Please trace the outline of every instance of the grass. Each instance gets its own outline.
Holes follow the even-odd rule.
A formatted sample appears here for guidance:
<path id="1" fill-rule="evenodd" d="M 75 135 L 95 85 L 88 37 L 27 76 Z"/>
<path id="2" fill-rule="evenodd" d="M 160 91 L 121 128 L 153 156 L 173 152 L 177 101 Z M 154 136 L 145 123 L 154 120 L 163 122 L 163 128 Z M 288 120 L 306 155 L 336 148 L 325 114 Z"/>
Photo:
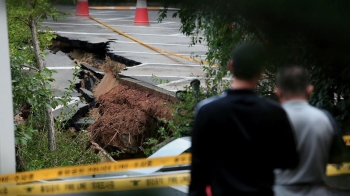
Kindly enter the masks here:
<path id="1" fill-rule="evenodd" d="M 68 131 L 58 132 L 57 131 L 56 136 L 57 149 L 51 152 L 48 148 L 48 143 L 47 134 L 40 133 L 35 136 L 26 146 L 19 148 L 19 153 L 23 160 L 25 166 L 25 170 L 37 170 L 46 168 L 50 168 L 67 166 L 87 164 L 97 163 L 100 162 L 98 155 L 93 152 L 93 149 L 86 149 L 87 144 L 90 138 L 90 136 L 82 132 L 76 133 L 72 133 Z"/>

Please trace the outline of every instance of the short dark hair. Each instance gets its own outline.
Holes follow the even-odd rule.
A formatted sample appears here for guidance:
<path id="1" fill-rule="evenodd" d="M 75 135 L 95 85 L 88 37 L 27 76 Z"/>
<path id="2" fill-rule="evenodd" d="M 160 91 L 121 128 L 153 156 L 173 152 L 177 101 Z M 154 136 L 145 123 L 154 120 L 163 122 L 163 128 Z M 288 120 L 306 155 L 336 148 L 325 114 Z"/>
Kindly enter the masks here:
<path id="1" fill-rule="evenodd" d="M 276 78 L 276 83 L 277 87 L 281 89 L 281 91 L 295 95 L 301 94 L 305 92 L 307 88 L 310 83 L 310 76 L 308 71 L 304 68 L 300 66 L 295 65 L 292 65 L 284 67 L 278 71 Z"/>
<path id="2" fill-rule="evenodd" d="M 263 72 L 264 64 L 266 61 L 266 56 L 264 48 L 261 44 L 257 43 L 249 42 L 245 43 L 244 43 L 237 46 L 232 53 L 231 60 L 232 58 L 234 66 L 232 74 L 237 78 L 247 80 L 252 79 L 258 76 Z"/>

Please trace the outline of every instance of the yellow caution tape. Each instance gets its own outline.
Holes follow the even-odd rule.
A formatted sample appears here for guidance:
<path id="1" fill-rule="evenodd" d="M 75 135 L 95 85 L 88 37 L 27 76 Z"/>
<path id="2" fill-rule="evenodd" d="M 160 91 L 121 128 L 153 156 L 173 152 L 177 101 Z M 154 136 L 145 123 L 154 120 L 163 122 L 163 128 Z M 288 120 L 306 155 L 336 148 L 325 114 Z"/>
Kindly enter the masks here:
<path id="1" fill-rule="evenodd" d="M 161 54 L 166 54 L 174 56 L 180 58 L 195 62 L 200 63 L 207 64 L 205 65 L 210 65 L 210 63 L 206 61 L 201 60 L 188 57 L 176 54 L 171 52 L 156 48 L 147 44 L 143 43 L 142 41 L 138 40 L 135 38 L 117 29 L 112 27 L 107 24 L 96 19 L 90 16 L 90 19 L 95 21 L 112 30 L 117 33 L 134 41 L 137 43 L 146 47 Z M 216 63 L 214 66 L 218 66 Z"/>
<path id="2" fill-rule="evenodd" d="M 187 165 L 191 163 L 191 155 L 187 153 L 178 156 L 166 157 L 155 158 L 147 159 L 139 159 L 127 160 L 116 162 L 101 163 L 97 164 L 65 167 L 45 169 L 41 170 L 24 172 L 16 173 L 17 174 L 0 175 L 0 184 L 7 183 L 18 183 L 31 182 L 39 180 L 49 180 L 53 179 L 80 176 L 102 174 L 114 172 L 124 171 L 132 169 L 137 169 L 153 167 L 162 166 Z"/>
<path id="3" fill-rule="evenodd" d="M 144 177 L 122 178 L 117 179 L 95 180 L 84 180 L 65 182 L 36 183 L 31 184 L 17 185 L 4 185 L 0 186 L 0 196 L 19 195 L 51 195 L 62 194 L 85 193 L 94 193 L 101 192 L 120 191 L 142 189 L 156 188 L 172 186 L 179 185 L 188 185 L 190 182 L 190 172 L 184 172 L 182 173 L 160 175 L 156 175 Z M 347 165 L 337 166 L 329 165 L 327 168 L 327 175 L 330 176 L 342 174 L 350 174 L 350 164 L 345 164 Z"/>
<path id="4" fill-rule="evenodd" d="M 350 146 L 350 135 L 347 135 L 343 136 L 343 138 L 347 146 Z"/>
<path id="5" fill-rule="evenodd" d="M 116 172 L 124 171 L 134 169 L 138 169 L 151 167 L 164 166 L 187 165 L 191 164 L 191 154 L 187 153 L 178 156 L 164 157 L 148 159 L 139 159 L 127 160 L 116 162 L 112 162 L 95 164 L 89 165 L 75 166 L 56 168 L 45 169 L 41 170 L 33 171 L 22 172 L 14 174 L 0 175 L 0 184 L 9 183 L 20 183 L 31 182 L 39 180 L 48 180 L 62 178 L 81 176 L 102 174 Z M 346 163 L 341 165 L 327 165 L 327 175 L 331 176 L 338 175 L 346 174 L 350 174 L 350 163 Z M 350 135 L 348 135 L 343 137 L 349 146 L 350 139 Z"/>
<path id="6" fill-rule="evenodd" d="M 339 175 L 350 174 L 350 163 L 342 163 L 344 164 L 334 165 L 336 164 L 331 164 L 327 165 L 326 175 L 329 176 L 334 176 Z"/>
<path id="7" fill-rule="evenodd" d="M 86 193 L 94 193 L 103 192 L 120 191 L 142 189 L 156 188 L 173 186 L 180 185 L 189 185 L 190 181 L 190 172 L 182 172 L 180 173 L 172 174 L 156 175 L 144 177 L 120 178 L 116 179 L 94 180 L 84 180 L 64 182 L 35 183 L 31 184 L 15 185 L 4 185 L 0 186 L 0 196 L 21 195 L 50 195 L 63 194 Z M 327 168 L 327 175 L 331 176 L 335 175 L 344 174 L 350 174 L 350 164 L 346 164 L 341 166 L 329 165 Z"/>
<path id="8" fill-rule="evenodd" d="M 179 185 L 188 185 L 190 182 L 190 172 L 181 172 L 174 174 L 156 175 L 144 177 L 123 178 L 100 180 L 85 180 L 60 182 L 38 183 L 15 185 L 0 185 L 0 196 L 5 195 L 50 195 L 74 193 L 88 193 L 118 191 L 140 189 L 155 188 Z M 163 165 L 175 165 L 188 164 L 190 161 L 190 154 L 184 154 L 176 157 L 167 157 L 151 159 L 144 159 L 98 164 L 86 166 L 79 166 L 59 168 L 49 169 L 30 172 L 25 172 L 14 175 L 4 175 L 1 177 L 7 177 L 8 179 L 12 179 L 17 176 L 18 177 L 16 182 L 32 181 L 36 178 L 45 179 L 53 179 L 59 177 L 67 177 L 110 172 L 124 170 L 134 168 L 139 168 Z M 339 165 L 327 165 L 327 176 L 333 176 L 346 174 L 350 174 L 350 163 Z M 29 175 L 28 173 L 32 174 L 32 180 L 23 178 L 22 177 Z M 73 173 L 73 171 L 78 171 L 81 169 L 82 173 Z M 59 175 L 58 171 L 62 171 L 61 175 Z"/>
<path id="9" fill-rule="evenodd" d="M 85 180 L 81 181 L 61 182 L 41 183 L 37 183 L 21 185 L 16 185 L 0 186 L 0 196 L 21 195 L 51 195 L 62 194 L 85 193 L 93 193 L 102 192 L 119 191 L 140 189 L 144 189 L 165 187 L 179 185 L 188 185 L 190 182 L 190 175 L 187 171 L 182 173 L 170 174 L 150 176 L 145 177 L 129 178 L 110 179 L 104 180 Z"/>

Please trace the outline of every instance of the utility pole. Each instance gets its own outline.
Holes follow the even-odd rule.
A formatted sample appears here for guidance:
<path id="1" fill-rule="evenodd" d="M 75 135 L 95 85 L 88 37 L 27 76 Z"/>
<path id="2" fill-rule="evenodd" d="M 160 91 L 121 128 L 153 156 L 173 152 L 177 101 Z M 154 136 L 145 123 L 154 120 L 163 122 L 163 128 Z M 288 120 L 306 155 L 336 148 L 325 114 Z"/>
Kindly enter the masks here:
<path id="1" fill-rule="evenodd" d="M 16 172 L 15 147 L 14 122 L 13 119 L 13 110 L 12 89 L 12 85 L 10 63 L 9 47 L 8 32 L 7 17 L 6 4 L 6 0 L 0 0 L 0 57 L 1 61 L 0 66 L 0 88 L 1 92 L 0 101 L 0 174 L 7 174 Z"/>

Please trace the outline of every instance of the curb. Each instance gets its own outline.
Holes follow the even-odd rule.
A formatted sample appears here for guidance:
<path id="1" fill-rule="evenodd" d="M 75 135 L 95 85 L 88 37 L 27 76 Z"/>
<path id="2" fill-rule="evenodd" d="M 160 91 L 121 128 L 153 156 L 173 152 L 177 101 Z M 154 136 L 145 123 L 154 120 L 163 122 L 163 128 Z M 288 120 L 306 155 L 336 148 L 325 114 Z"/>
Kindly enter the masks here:
<path id="1" fill-rule="evenodd" d="M 136 10 L 136 6 L 91 6 L 88 8 L 95 10 Z M 150 6 L 152 7 L 147 7 L 149 11 L 150 10 L 155 11 L 159 11 L 164 9 L 164 7 L 158 7 Z M 181 9 L 177 8 L 166 8 L 169 10 L 179 11 Z"/>
<path id="2" fill-rule="evenodd" d="M 153 93 L 163 99 L 173 102 L 177 101 L 176 97 L 174 92 L 168 91 L 159 87 L 153 85 L 146 82 L 141 81 L 131 77 L 120 74 L 118 74 L 120 78 L 120 84 L 129 86 L 130 87 L 137 89 L 141 91 L 149 91 Z"/>

